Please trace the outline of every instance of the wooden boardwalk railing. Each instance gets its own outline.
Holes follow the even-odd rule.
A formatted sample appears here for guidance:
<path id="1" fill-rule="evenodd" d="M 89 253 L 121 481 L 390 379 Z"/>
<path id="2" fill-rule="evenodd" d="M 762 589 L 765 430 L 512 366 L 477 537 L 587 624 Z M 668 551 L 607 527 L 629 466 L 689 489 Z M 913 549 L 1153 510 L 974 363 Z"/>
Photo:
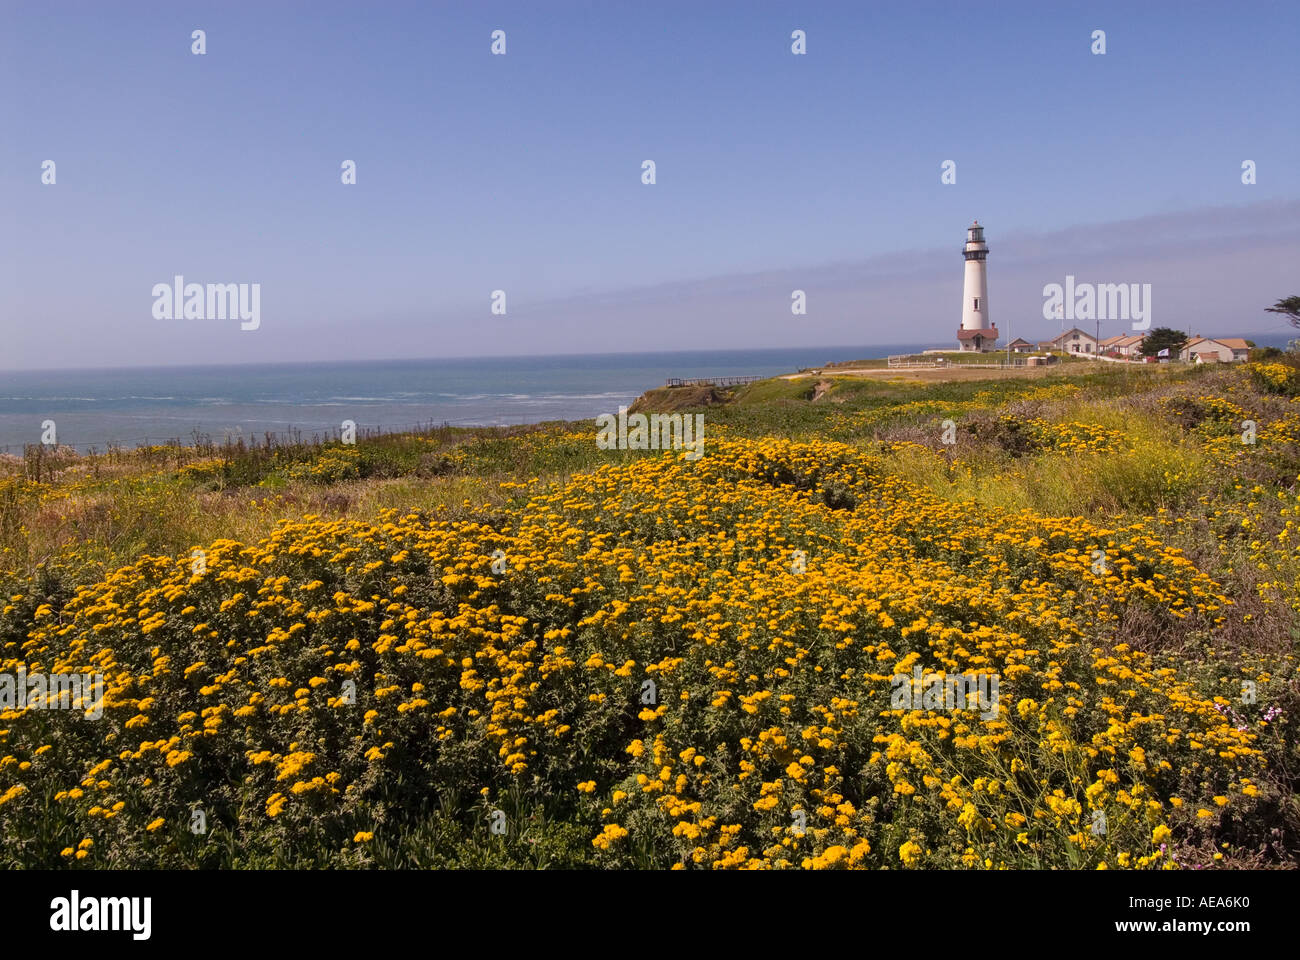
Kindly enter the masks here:
<path id="1" fill-rule="evenodd" d="M 729 386 L 742 385 L 764 379 L 760 376 L 731 376 L 727 377 L 699 378 L 667 378 L 665 387 L 696 386 Z"/>

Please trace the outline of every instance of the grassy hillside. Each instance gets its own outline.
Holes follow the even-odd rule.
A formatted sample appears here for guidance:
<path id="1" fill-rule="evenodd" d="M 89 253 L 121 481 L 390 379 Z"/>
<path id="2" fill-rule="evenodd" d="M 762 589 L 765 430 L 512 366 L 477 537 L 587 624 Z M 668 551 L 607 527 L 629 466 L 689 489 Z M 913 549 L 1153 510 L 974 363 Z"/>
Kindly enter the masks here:
<path id="1" fill-rule="evenodd" d="M 102 716 L 26 706 L 0 710 L 0 864 L 11 867 L 384 866 L 1219 868 L 1300 863 L 1295 652 L 1300 601 L 1300 413 L 1297 370 L 1276 363 L 1195 370 L 1075 367 L 1043 377 L 926 384 L 831 376 L 764 381 L 692 402 L 669 392 L 643 397 L 639 410 L 703 406 L 705 454 L 598 450 L 592 423 L 496 431 L 439 430 L 341 444 L 145 450 L 94 457 L 58 453 L 0 465 L 0 673 L 99 672 L 109 678 Z M 899 705 L 892 678 L 915 671 L 996 679 L 997 701 L 957 709 L 931 701 Z"/>

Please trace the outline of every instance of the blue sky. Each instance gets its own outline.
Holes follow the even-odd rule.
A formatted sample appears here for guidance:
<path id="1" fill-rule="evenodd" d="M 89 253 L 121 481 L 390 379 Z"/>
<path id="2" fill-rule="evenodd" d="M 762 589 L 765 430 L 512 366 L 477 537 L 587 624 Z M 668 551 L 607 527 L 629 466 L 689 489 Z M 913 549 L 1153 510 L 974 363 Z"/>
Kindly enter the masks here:
<path id="1" fill-rule="evenodd" d="M 1154 322 L 1227 335 L 1279 326 L 1261 307 L 1300 290 L 1300 139 L 1296 123 L 1300 6 L 1293 3 L 654 3 L 534 3 L 6 3 L 0 10 L 0 368 L 781 346 L 950 339 L 959 319 L 963 230 L 976 216 L 988 227 L 990 312 L 1002 329 L 1044 336 L 1041 286 L 1064 279 L 1154 283 Z M 217 320 L 154 320 L 150 288 L 180 273 L 192 282 L 260 282 L 263 314 L 256 332 Z M 790 316 L 791 288 L 808 290 L 808 316 Z M 493 289 L 507 291 L 507 316 L 489 314 Z M 808 54 L 792 56 L 790 32 L 805 29 Z M 507 55 L 490 55 L 492 30 L 506 31 Z M 340 163 L 357 162 L 357 185 L 340 184 Z M 191 30 L 206 30 L 206 55 L 191 54 Z M 1256 161 L 1258 183 L 1241 184 L 1242 159 Z M 57 184 L 41 184 L 41 161 L 57 162 Z M 942 161 L 956 161 L 957 184 L 940 183 Z M 1106 55 L 1090 53 L 1094 29 L 1106 30 Z M 644 159 L 656 161 L 657 184 L 640 183 Z"/>

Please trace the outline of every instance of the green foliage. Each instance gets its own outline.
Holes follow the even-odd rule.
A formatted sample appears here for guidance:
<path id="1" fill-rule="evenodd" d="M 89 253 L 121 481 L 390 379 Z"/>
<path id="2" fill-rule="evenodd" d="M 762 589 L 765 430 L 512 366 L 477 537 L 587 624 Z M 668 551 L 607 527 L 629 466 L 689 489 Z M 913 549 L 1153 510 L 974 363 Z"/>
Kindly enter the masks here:
<path id="1" fill-rule="evenodd" d="M 1151 330 L 1141 343 L 1139 350 L 1142 356 L 1157 357 L 1161 351 L 1168 350 L 1167 357 L 1176 358 L 1187 342 L 1187 336 L 1182 332 L 1168 327 L 1159 327 Z"/>
<path id="2" fill-rule="evenodd" d="M 1279 300 L 1271 307 L 1265 308 L 1267 312 L 1277 313 L 1286 316 L 1290 323 L 1294 326 L 1300 327 L 1300 296 L 1290 296 Z"/>

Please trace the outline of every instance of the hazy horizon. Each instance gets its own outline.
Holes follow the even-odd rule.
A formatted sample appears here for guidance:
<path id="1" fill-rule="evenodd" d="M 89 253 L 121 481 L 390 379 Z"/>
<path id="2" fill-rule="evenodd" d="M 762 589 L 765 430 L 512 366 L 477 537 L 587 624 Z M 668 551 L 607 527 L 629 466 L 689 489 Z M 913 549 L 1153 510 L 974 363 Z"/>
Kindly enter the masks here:
<path id="1" fill-rule="evenodd" d="M 58 373 L 162 370 L 169 371 L 184 370 L 223 369 L 235 367 L 325 366 L 357 363 L 384 364 L 471 361 L 496 361 L 600 357 L 636 357 L 686 355 L 714 352 L 729 352 L 727 348 L 702 350 L 629 351 L 532 353 L 524 354 L 490 354 L 455 356 L 441 356 L 346 358 L 317 360 L 239 361 L 228 363 L 205 363 L 149 364 L 110 366 L 77 366 L 56 368 L 0 369 L 0 373 Z M 916 344 L 799 344 L 754 348 L 736 348 L 737 353 L 781 353 L 802 349 L 837 351 L 897 346 L 910 347 Z"/>
<path id="2" fill-rule="evenodd" d="M 683 355 L 703 353 L 781 353 L 797 350 L 820 350 L 831 351 L 862 350 L 869 351 L 895 347 L 912 349 L 923 341 L 909 343 L 819 344 L 785 344 L 767 347 L 725 347 L 673 350 L 634 350 L 587 352 L 562 351 L 549 353 L 493 354 L 400 357 L 384 356 L 310 360 L 294 359 L 265 361 L 257 360 L 210 363 L 178 363 L 68 366 L 62 367 L 0 368 L 0 374 L 18 374 L 137 371 L 169 371 L 264 367 L 320 366 L 357 364 L 422 363 L 468 361 L 542 360 L 567 358 L 640 357 Z M 1278 341 L 1300 338 L 1300 330 L 1284 322 L 1282 326 L 1273 330 L 1250 330 L 1228 333 L 1197 330 L 1195 336 L 1237 336 L 1249 339 L 1270 339 Z M 865 353 L 853 359 L 880 359 L 884 354 Z M 927 348 L 947 347 L 946 341 L 925 342 Z M 1007 346 L 1003 340 L 991 359 Z M 1045 336 L 1031 339 L 1037 342 L 1051 338 Z"/>

